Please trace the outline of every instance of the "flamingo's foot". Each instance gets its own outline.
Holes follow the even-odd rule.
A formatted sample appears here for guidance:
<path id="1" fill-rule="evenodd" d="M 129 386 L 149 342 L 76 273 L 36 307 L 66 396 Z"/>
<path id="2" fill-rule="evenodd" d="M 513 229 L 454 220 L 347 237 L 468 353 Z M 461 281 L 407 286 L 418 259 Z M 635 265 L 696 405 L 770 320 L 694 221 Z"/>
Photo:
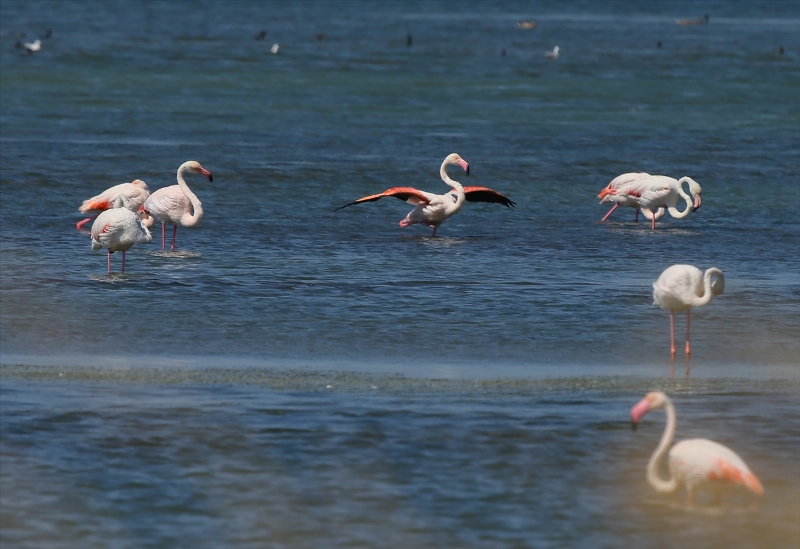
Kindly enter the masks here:
<path id="1" fill-rule="evenodd" d="M 691 352 L 689 344 L 687 343 L 685 348 L 686 360 L 689 360 L 691 356 Z"/>
<path id="2" fill-rule="evenodd" d="M 676 350 L 673 346 L 671 349 L 671 358 L 674 362 L 674 360 L 676 356 Z"/>

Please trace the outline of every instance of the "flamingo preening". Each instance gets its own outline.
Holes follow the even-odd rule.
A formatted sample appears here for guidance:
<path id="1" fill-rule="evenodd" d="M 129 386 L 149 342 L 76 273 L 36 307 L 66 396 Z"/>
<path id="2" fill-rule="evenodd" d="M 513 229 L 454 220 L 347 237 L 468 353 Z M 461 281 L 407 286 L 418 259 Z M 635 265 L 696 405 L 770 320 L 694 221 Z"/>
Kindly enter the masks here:
<path id="1" fill-rule="evenodd" d="M 704 273 L 699 269 L 691 265 L 679 265 L 671 266 L 663 272 L 653 286 L 654 305 L 658 305 L 663 309 L 670 311 L 671 357 L 674 361 L 676 353 L 674 331 L 674 312 L 687 311 L 687 330 L 685 350 L 687 361 L 690 357 L 690 316 L 692 308 L 703 306 L 710 302 L 712 296 L 717 296 L 723 293 L 725 284 L 724 276 L 721 270 L 716 268 L 707 269 Z M 717 278 L 712 284 L 712 276 Z"/>
<path id="2" fill-rule="evenodd" d="M 91 230 L 91 246 L 94 251 L 106 247 L 108 258 L 108 274 L 111 275 L 111 254 L 120 251 L 122 252 L 122 260 L 121 273 L 125 272 L 125 252 L 137 243 L 150 243 L 153 236 L 137 214 L 130 210 L 131 205 L 125 195 L 120 193 L 115 200 L 113 208 L 101 212 L 94 221 Z"/>
<path id="3" fill-rule="evenodd" d="M 751 472 L 743 460 L 734 452 L 725 446 L 707 439 L 693 439 L 680 441 L 669 449 L 674 437 L 676 425 L 675 409 L 669 397 L 662 392 L 650 392 L 631 409 L 632 424 L 634 431 L 645 414 L 652 410 L 666 408 L 667 424 L 659 445 L 650 458 L 647 469 L 647 480 L 656 491 L 666 493 L 674 492 L 681 484 L 687 488 L 689 503 L 693 503 L 695 490 L 699 488 L 708 489 L 715 493 L 718 502 L 722 490 L 728 485 L 742 485 L 759 495 L 763 495 L 763 488 L 757 477 Z M 668 449 L 668 465 L 671 477 L 664 481 L 658 474 L 659 465 Z"/>
<path id="4" fill-rule="evenodd" d="M 701 197 L 702 190 L 699 184 L 689 177 L 684 177 L 679 180 L 670 177 L 658 175 L 653 175 L 634 180 L 617 188 L 606 186 L 597 197 L 604 200 L 608 196 L 617 196 L 618 198 L 610 200 L 627 200 L 637 203 L 642 211 L 665 207 L 673 218 L 682 219 L 700 208 L 702 202 Z M 676 208 L 679 197 L 687 202 L 687 206 L 682 212 Z M 691 197 L 683 191 L 682 186 L 687 181 L 689 185 Z M 656 216 L 651 217 L 652 229 L 655 229 Z"/>
<path id="5" fill-rule="evenodd" d="M 624 194 L 619 194 L 606 192 L 600 203 L 613 202 L 614 206 L 608 212 L 601 220 L 603 223 L 620 206 L 632 207 L 636 209 L 635 223 L 638 222 L 640 210 L 638 202 L 634 199 Z M 644 172 L 630 172 L 617 176 L 604 188 L 604 192 L 618 189 L 634 181 L 651 176 Z M 643 211 L 645 217 L 650 221 L 655 214 L 657 220 L 661 218 L 665 212 L 665 208 L 661 207 L 654 213 L 649 210 Z"/>
<path id="6" fill-rule="evenodd" d="M 141 208 L 144 212 L 162 223 L 162 251 L 165 250 L 165 227 L 167 222 L 174 225 L 172 238 L 171 251 L 175 250 L 175 241 L 178 223 L 184 227 L 193 227 L 200 222 L 204 213 L 201 202 L 188 186 L 183 178 L 183 174 L 188 171 L 204 175 L 209 181 L 213 182 L 212 174 L 195 161 L 187 161 L 180 166 L 177 172 L 177 184 L 159 189 L 150 195 Z"/>
<path id="7" fill-rule="evenodd" d="M 447 156 L 440 167 L 440 175 L 443 181 L 452 188 L 451 192 L 441 195 L 430 193 L 410 187 L 397 187 L 391 188 L 381 193 L 363 197 L 335 209 L 336 211 L 352 205 L 379 200 L 384 197 L 394 197 L 405 201 L 416 206 L 399 224 L 402 228 L 415 224 L 423 224 L 432 228 L 433 232 L 431 236 L 435 236 L 438 228 L 445 220 L 459 212 L 462 208 L 465 201 L 498 203 L 512 208 L 516 204 L 503 195 L 489 188 L 476 186 L 464 187 L 458 182 L 450 178 L 446 171 L 447 165 L 460 165 L 469 176 L 469 164 L 457 154 L 453 153 Z"/>
<path id="8" fill-rule="evenodd" d="M 116 185 L 89 199 L 85 200 L 79 208 L 79 212 L 91 215 L 77 223 L 76 227 L 79 231 L 85 224 L 94 219 L 103 211 L 113 208 L 116 198 L 121 194 L 125 196 L 127 200 L 128 208 L 137 213 L 150 195 L 149 189 L 146 183 L 141 180 L 137 179 L 131 182 Z"/>

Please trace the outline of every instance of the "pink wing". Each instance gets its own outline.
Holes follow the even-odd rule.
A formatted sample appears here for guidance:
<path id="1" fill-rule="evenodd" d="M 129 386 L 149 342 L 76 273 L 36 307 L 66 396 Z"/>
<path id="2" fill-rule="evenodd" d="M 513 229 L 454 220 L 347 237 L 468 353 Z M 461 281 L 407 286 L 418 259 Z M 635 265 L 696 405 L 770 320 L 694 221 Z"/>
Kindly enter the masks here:
<path id="1" fill-rule="evenodd" d="M 334 210 L 334 212 L 349 206 L 365 202 L 376 201 L 384 197 L 394 197 L 405 201 L 414 205 L 423 204 L 427 204 L 430 200 L 426 193 L 417 189 L 409 187 L 395 187 L 378 194 L 371 195 L 357 199 L 353 202 L 344 205 Z"/>
<path id="2" fill-rule="evenodd" d="M 145 183 L 140 180 L 136 180 L 132 183 L 125 183 L 114 186 L 107 189 L 100 194 L 83 202 L 79 209 L 80 212 L 85 213 L 90 211 L 105 210 L 113 208 L 113 203 L 119 194 L 124 194 L 128 199 L 134 211 L 139 209 L 149 196 L 149 191 Z"/>

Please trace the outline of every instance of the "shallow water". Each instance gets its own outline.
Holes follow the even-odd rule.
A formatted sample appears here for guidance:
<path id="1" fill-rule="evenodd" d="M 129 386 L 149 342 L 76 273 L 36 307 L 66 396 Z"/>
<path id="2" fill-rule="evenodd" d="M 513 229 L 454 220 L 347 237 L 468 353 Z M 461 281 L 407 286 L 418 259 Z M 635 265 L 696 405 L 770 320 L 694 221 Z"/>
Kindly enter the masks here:
<path id="1" fill-rule="evenodd" d="M 587 538 L 596 546 L 664 546 L 698 537 L 707 546 L 797 545 L 798 484 L 796 458 L 800 315 L 800 137 L 800 10 L 794 2 L 415 3 L 3 2 L 0 23 L 0 299 L 3 544 L 161 546 L 183 540 L 283 546 L 565 546 Z M 644 468 L 664 420 L 655 414 L 635 437 L 626 429 L 629 408 L 652 387 L 666 387 L 677 401 L 680 437 L 702 435 L 732 445 L 756 471 L 768 491 L 761 504 L 737 497 L 722 507 L 687 508 L 680 497 L 656 497 L 644 481 Z M 215 179 L 188 178 L 207 212 L 198 227 L 178 230 L 176 253 L 138 245 L 128 252 L 126 272 L 107 275 L 105 255 L 90 250 L 88 232 L 75 230 L 80 202 L 114 184 L 140 177 L 154 190 L 174 183 L 176 167 L 189 158 L 202 162 Z M 633 170 L 696 179 L 703 187 L 703 207 L 685 220 L 665 219 L 654 232 L 622 210 L 605 223 L 595 195 L 616 175 Z M 411 206 L 390 198 L 333 212 L 335 207 L 397 185 L 444 192 L 437 167 L 453 151 L 469 161 L 471 176 L 450 172 L 464 184 L 491 186 L 518 203 L 513 210 L 494 204 L 468 204 L 431 238 L 429 228 L 397 226 Z M 726 293 L 692 314 L 692 361 L 688 380 L 681 360 L 670 370 L 668 314 L 652 305 L 652 282 L 674 262 L 724 270 Z M 49 27 L 54 32 L 35 56 L 13 48 L 20 30 L 28 41 Z M 711 13 L 710 24 L 678 28 L 674 19 Z M 540 24 L 533 32 L 515 28 L 529 18 Z M 557 43 L 562 53 L 556 62 L 543 57 Z"/>

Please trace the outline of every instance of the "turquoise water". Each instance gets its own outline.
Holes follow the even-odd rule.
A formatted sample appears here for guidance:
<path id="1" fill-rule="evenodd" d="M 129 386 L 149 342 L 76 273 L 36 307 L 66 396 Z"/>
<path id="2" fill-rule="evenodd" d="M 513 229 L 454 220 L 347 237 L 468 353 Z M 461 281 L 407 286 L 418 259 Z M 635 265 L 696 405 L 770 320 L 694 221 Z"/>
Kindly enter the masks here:
<path id="1" fill-rule="evenodd" d="M 558 546 L 588 537 L 597 546 L 666 546 L 659 533 L 683 528 L 708 546 L 749 546 L 766 534 L 779 546 L 798 545 L 800 534 L 788 518 L 800 496 L 795 455 L 798 442 L 797 385 L 800 350 L 800 186 L 800 9 L 794 3 L 485 3 L 3 2 L 0 28 L 0 345 L 2 349 L 2 533 L 4 544 L 159 546 L 188 535 L 243 545 L 330 546 Z M 720 511 L 687 509 L 680 498 L 660 498 L 647 486 L 643 472 L 664 420 L 654 414 L 647 432 L 631 435 L 626 424 L 629 407 L 654 386 L 678 393 L 679 437 L 706 436 L 734 447 L 760 476 L 768 493 L 761 504 L 737 500 Z M 140 244 L 129 250 L 125 274 L 106 275 L 105 255 L 90 250 L 88 233 L 74 229 L 81 201 L 116 183 L 143 178 L 153 190 L 174 183 L 177 166 L 192 158 L 214 173 L 214 181 L 188 179 L 206 209 L 200 226 L 179 230 L 175 254 Z M 616 175 L 630 171 L 692 177 L 703 186 L 703 207 L 684 221 L 665 218 L 656 231 L 620 210 L 605 223 L 595 195 Z M 470 162 L 470 176 L 451 174 L 464 184 L 491 186 L 518 203 L 515 209 L 470 203 L 437 231 L 396 225 L 412 207 L 390 198 L 333 212 L 340 205 L 397 185 L 443 193 L 438 166 L 453 151 Z M 691 375 L 680 360 L 670 381 L 668 314 L 652 305 L 652 282 L 674 262 L 723 269 L 726 292 L 693 314 Z M 19 32 L 28 40 L 53 29 L 35 56 L 13 47 Z M 710 24 L 680 28 L 674 21 L 709 12 Z M 537 20 L 536 30 L 517 29 L 518 20 Z M 562 56 L 553 62 L 543 54 L 557 44 Z M 30 510 L 47 504 L 48 514 L 33 519 Z M 268 502 L 252 492 L 280 494 Z"/>

